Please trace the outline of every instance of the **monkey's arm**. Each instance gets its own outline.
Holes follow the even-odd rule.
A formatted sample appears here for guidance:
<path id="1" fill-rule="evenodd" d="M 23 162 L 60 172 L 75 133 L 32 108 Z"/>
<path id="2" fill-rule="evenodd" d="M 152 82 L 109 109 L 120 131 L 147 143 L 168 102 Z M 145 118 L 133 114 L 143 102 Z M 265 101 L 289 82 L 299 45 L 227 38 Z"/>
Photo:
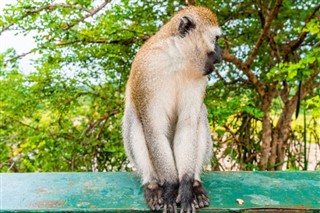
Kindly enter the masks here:
<path id="1" fill-rule="evenodd" d="M 143 129 L 142 124 L 130 100 L 130 95 L 128 92 L 127 98 L 123 120 L 123 128 L 124 144 L 127 155 L 129 158 L 131 163 L 133 163 L 142 177 L 142 182 L 144 189 L 145 198 L 147 203 L 151 210 L 160 210 L 163 205 L 163 189 L 158 180 L 158 177 L 154 168 L 148 148 L 146 142 Z"/>
<path id="2" fill-rule="evenodd" d="M 153 180 L 157 179 L 157 175 L 153 167 L 147 146 L 144 134 L 142 125 L 133 107 L 131 102 L 128 100 L 125 107 L 125 113 L 124 113 L 122 129 L 123 129 L 124 144 L 125 150 L 130 161 L 135 166 L 142 177 L 142 185 L 149 183 Z"/>
<path id="3" fill-rule="evenodd" d="M 147 145 L 149 152 L 149 154 L 153 162 L 154 168 L 158 176 L 160 183 L 163 184 L 166 182 L 174 183 L 178 181 L 173 154 L 171 147 L 170 141 L 168 139 L 169 125 L 169 121 L 166 113 L 164 108 L 158 107 L 161 104 L 154 103 L 142 117 L 142 122 Z"/>
<path id="4" fill-rule="evenodd" d="M 159 104 L 151 104 L 152 107 L 148 112 L 143 115 L 142 121 L 144 129 L 144 133 L 150 157 L 151 157 L 156 173 L 157 173 L 160 185 L 163 187 L 163 206 L 164 212 L 170 211 L 176 211 L 177 208 L 176 203 L 176 199 L 178 191 L 179 183 L 172 150 L 170 142 L 168 139 L 169 126 L 169 122 L 165 109 L 161 108 Z"/>
<path id="5" fill-rule="evenodd" d="M 193 85 L 185 89 L 186 93 L 184 94 L 193 94 L 191 95 L 185 96 L 181 104 L 182 108 L 178 117 L 178 122 L 176 128 L 176 133 L 174 139 L 174 151 L 176 164 L 180 181 L 179 194 L 177 199 L 180 204 L 183 211 L 193 211 L 197 208 L 207 206 L 209 201 L 207 195 L 200 182 L 200 171 L 205 158 L 208 154 L 208 148 L 210 141 L 209 136 L 209 129 L 206 110 L 205 106 L 202 103 L 202 95 L 198 95 L 202 93 L 201 86 Z"/>

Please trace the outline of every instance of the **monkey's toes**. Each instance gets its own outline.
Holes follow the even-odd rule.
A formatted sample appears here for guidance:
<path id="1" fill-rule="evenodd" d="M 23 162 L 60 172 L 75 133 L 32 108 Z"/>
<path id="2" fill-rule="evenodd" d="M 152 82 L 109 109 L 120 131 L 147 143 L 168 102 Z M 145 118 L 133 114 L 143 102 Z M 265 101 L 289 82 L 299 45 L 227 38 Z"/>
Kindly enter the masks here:
<path id="1" fill-rule="evenodd" d="M 180 204 L 180 213 L 194 213 L 196 212 L 196 208 L 199 208 L 197 203 L 196 202 L 193 198 L 195 195 L 191 192 L 193 191 L 181 191 L 183 192 L 179 192 L 179 194 L 176 200 L 176 202 Z"/>
<path id="2" fill-rule="evenodd" d="M 201 208 L 209 206 L 209 198 L 206 191 L 205 190 L 202 185 L 199 181 L 194 181 L 193 188 L 194 195 L 194 199 L 193 203 L 194 203 L 196 208 Z"/>
<path id="3" fill-rule="evenodd" d="M 164 204 L 163 211 L 163 213 L 177 213 L 177 207 L 176 203 L 171 203 L 169 204 Z"/>
<path id="4" fill-rule="evenodd" d="M 163 200 L 162 196 L 163 192 L 163 189 L 158 183 L 154 182 L 150 182 L 152 183 L 148 183 L 143 186 L 144 190 L 144 193 L 147 204 L 151 210 L 160 210 L 163 206 Z"/>
<path id="5" fill-rule="evenodd" d="M 178 192 L 179 183 L 171 183 L 165 182 L 163 186 L 164 190 L 163 195 L 163 203 L 164 201 L 163 213 L 168 213 L 166 212 L 172 213 L 176 213 L 177 211 L 177 207 L 176 200 Z"/>
<path id="6" fill-rule="evenodd" d="M 181 202 L 181 204 L 180 213 L 186 213 L 184 212 L 189 213 L 196 213 L 196 206 L 194 202 L 190 203 L 186 202 Z"/>
<path id="7" fill-rule="evenodd" d="M 193 202 L 196 208 L 201 208 L 209 206 L 209 198 L 206 196 L 202 194 L 203 195 L 198 195 L 197 197 L 196 194 Z"/>

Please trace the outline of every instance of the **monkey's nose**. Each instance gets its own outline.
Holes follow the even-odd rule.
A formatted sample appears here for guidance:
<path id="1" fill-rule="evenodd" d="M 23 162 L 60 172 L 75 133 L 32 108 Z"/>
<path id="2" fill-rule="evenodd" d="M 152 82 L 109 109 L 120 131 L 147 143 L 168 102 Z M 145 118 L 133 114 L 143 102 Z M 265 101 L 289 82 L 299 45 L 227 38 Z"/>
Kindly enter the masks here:
<path id="1" fill-rule="evenodd" d="M 222 51 L 219 45 L 217 44 L 219 43 L 215 43 L 215 51 L 213 64 L 221 63 L 222 61 Z"/>

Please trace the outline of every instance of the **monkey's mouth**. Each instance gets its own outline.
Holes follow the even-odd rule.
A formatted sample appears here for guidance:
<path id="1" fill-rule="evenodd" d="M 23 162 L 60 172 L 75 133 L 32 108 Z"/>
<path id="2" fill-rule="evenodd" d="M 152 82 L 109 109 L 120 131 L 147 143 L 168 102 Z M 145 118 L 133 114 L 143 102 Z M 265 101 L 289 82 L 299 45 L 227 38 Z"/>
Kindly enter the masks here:
<path id="1" fill-rule="evenodd" d="M 209 64 L 211 65 L 205 67 L 204 74 L 205 75 L 209 75 L 215 70 L 215 66 L 213 64 Z"/>
<path id="2" fill-rule="evenodd" d="M 223 60 L 222 59 L 220 52 L 221 52 L 219 47 L 217 47 L 218 52 L 214 52 L 212 51 L 207 54 L 207 60 L 205 64 L 204 70 L 204 74 L 207 75 L 211 74 L 215 69 L 215 67 L 214 65 L 219 63 Z"/>

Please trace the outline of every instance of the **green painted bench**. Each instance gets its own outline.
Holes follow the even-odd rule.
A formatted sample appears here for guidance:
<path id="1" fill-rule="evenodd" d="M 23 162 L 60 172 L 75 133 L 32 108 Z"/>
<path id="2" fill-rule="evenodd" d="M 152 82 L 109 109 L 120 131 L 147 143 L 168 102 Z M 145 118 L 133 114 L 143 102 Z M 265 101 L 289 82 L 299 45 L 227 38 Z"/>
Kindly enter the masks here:
<path id="1" fill-rule="evenodd" d="M 14 173 L 0 173 L 1 181 L 1 207 L 0 211 L 29 211 L 72 212 L 85 211 L 98 212 L 100 211 L 117 212 L 149 211 L 144 201 L 143 191 L 140 186 L 139 179 L 134 173 L 22 173 L 18 174 Z M 200 212 L 316 212 L 320 212 L 320 172 L 211 172 L 202 174 L 202 179 L 211 199 L 210 207 L 201 210 Z"/>

